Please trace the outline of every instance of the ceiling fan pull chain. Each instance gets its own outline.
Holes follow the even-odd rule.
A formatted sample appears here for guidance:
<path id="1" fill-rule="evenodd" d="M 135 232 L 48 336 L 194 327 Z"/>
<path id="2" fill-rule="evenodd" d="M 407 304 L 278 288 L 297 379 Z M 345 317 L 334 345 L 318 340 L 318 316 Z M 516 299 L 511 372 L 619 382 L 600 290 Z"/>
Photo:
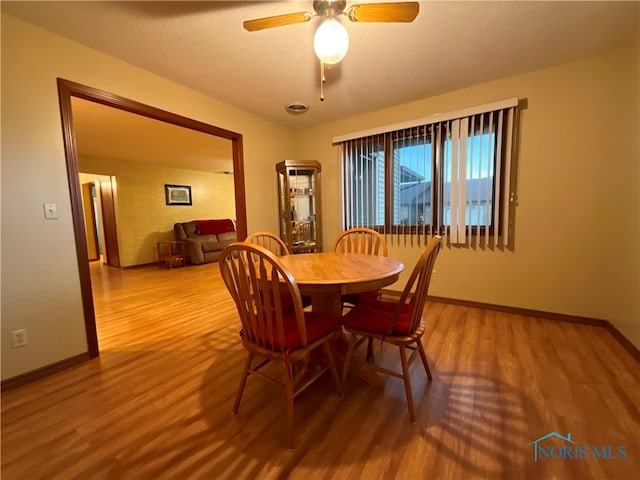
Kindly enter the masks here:
<path id="1" fill-rule="evenodd" d="M 320 62 L 321 67 L 320 72 L 320 78 L 321 82 L 320 83 L 320 100 L 324 102 L 324 89 L 323 91 L 324 84 L 326 80 L 324 70 L 324 62 Z"/>

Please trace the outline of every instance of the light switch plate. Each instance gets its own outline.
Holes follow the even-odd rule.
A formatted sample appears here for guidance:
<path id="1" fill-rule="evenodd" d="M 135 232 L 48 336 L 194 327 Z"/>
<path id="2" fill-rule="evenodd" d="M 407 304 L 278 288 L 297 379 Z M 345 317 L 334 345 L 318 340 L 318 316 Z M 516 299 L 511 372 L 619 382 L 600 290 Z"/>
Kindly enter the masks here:
<path id="1" fill-rule="evenodd" d="M 57 204 L 53 203 L 43 203 L 45 215 L 45 219 L 58 219 L 57 206 Z"/>

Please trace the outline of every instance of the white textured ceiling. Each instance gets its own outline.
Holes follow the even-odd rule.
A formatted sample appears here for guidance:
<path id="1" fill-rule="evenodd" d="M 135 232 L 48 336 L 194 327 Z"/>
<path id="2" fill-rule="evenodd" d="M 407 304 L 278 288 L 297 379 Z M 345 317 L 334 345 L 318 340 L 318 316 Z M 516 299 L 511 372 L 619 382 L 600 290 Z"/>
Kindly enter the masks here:
<path id="1" fill-rule="evenodd" d="M 23 2 L 3 1 L 1 10 L 278 123 L 293 127 L 307 127 L 431 96 L 495 79 L 600 53 L 637 39 L 640 5 L 637 1 L 619 2 L 530 2 L 438 1 L 420 2 L 420 14 L 411 24 L 354 23 L 342 18 L 350 37 L 350 49 L 345 59 L 336 67 L 328 71 L 324 103 L 319 100 L 319 64 L 313 53 L 312 39 L 319 20 L 250 33 L 241 27 L 244 20 L 299 11 L 313 11 L 311 1 L 281 2 Z M 311 108 L 306 114 L 293 116 L 285 112 L 285 104 L 301 101 Z"/>

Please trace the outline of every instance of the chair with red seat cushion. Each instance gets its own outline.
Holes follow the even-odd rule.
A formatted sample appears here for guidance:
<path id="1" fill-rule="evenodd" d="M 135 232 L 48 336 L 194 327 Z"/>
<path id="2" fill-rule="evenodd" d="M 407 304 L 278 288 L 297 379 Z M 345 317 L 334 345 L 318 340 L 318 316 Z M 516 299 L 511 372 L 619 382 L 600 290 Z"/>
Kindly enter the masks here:
<path id="1" fill-rule="evenodd" d="M 343 317 L 342 322 L 344 328 L 350 335 L 341 381 L 344 383 L 353 355 L 353 350 L 365 340 L 377 339 L 395 345 L 399 348 L 402 368 L 402 373 L 379 366 L 372 361 L 361 364 L 362 366 L 389 375 L 403 379 L 411 423 L 416 421 L 409 373 L 408 369 L 418 353 L 421 357 L 429 382 L 432 376 L 421 340 L 425 330 L 423 314 L 433 267 L 441 246 L 441 237 L 437 236 L 429 241 L 417 262 L 398 302 L 385 302 L 378 300 L 360 302 Z M 413 350 L 408 360 L 407 349 Z M 415 292 L 411 293 L 415 284 Z"/>
<path id="2" fill-rule="evenodd" d="M 282 256 L 289 255 L 290 252 L 287 246 L 281 238 L 270 232 L 262 231 L 251 233 L 246 237 L 245 242 L 259 245 L 267 249 L 279 257 Z M 306 295 L 302 296 L 303 307 L 310 306 L 312 302 L 310 297 Z M 290 297 L 286 296 L 282 299 L 291 305 Z"/>
<path id="3" fill-rule="evenodd" d="M 226 247 L 220 255 L 219 262 L 222 278 L 236 305 L 242 327 L 240 335 L 243 346 L 249 352 L 232 412 L 237 414 L 247 379 L 252 374 L 283 387 L 286 392 L 286 401 L 288 444 L 291 449 L 294 445 L 294 428 L 293 399 L 330 368 L 339 393 L 341 387 L 330 343 L 340 332 L 339 318 L 310 312 L 304 312 L 299 289 L 292 275 L 273 253 L 263 247 L 244 242 L 236 242 Z M 281 362 L 284 366 L 282 378 L 273 377 L 261 370 L 268 362 Z M 326 361 L 323 365 L 308 361 L 311 352 L 322 347 Z M 291 298 L 291 309 L 282 298 Z"/>
<path id="4" fill-rule="evenodd" d="M 342 253 L 360 253 L 362 254 L 388 256 L 388 248 L 384 236 L 378 232 L 372 229 L 364 227 L 354 227 L 340 233 L 333 242 L 332 251 Z M 380 290 L 342 295 L 341 300 L 343 309 L 347 308 L 350 309 L 362 302 L 368 302 L 380 299 L 381 294 Z M 367 354 L 367 360 L 372 360 L 373 356 L 373 339 L 369 339 Z"/>
<path id="5" fill-rule="evenodd" d="M 331 250 L 340 253 L 358 253 L 362 254 L 388 256 L 388 248 L 383 235 L 372 229 L 364 227 L 356 227 L 344 231 L 339 234 L 334 241 Z M 380 297 L 380 291 L 375 291 L 356 294 L 343 295 L 342 298 L 343 307 L 350 308 L 364 300 L 368 300 L 375 299 Z"/>

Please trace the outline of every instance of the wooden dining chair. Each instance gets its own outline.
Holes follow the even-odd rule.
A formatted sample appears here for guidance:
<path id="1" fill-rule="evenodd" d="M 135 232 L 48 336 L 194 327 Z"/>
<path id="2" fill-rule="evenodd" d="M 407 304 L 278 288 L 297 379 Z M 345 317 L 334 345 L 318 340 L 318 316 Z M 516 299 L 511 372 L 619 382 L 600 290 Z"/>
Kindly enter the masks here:
<path id="1" fill-rule="evenodd" d="M 340 233 L 333 242 L 332 251 L 342 253 L 360 253 L 364 254 L 388 256 L 388 248 L 383 235 L 372 229 L 364 227 L 354 227 Z M 343 308 L 351 308 L 355 305 L 366 299 L 378 299 L 382 293 L 378 290 L 375 291 L 343 295 L 341 299 Z"/>
<path id="2" fill-rule="evenodd" d="M 271 232 L 260 231 L 249 235 L 246 237 L 245 242 L 255 244 L 264 247 L 273 253 L 278 257 L 291 254 L 285 242 L 279 237 Z M 303 308 L 312 305 L 312 300 L 310 296 L 306 295 L 302 295 Z"/>
<path id="3" fill-rule="evenodd" d="M 332 251 L 344 253 L 362 253 L 366 254 L 388 256 L 388 248 L 383 235 L 372 229 L 364 227 L 355 227 L 344 231 L 339 234 L 334 241 L 332 247 Z"/>
<path id="4" fill-rule="evenodd" d="M 436 236 L 428 242 L 417 262 L 398 302 L 385 302 L 378 300 L 369 300 L 359 303 L 344 316 L 342 321 L 344 329 L 350 334 L 341 380 L 344 384 L 353 356 L 354 349 L 367 339 L 376 339 L 397 346 L 399 349 L 402 373 L 382 367 L 373 362 L 362 363 L 363 367 L 382 373 L 403 379 L 411 423 L 415 421 L 415 413 L 409 372 L 409 368 L 416 355 L 420 356 L 429 381 L 432 377 L 427 358 L 421 339 L 425 331 L 424 308 L 434 264 L 441 247 L 441 237 Z M 413 351 L 407 360 L 407 349 Z M 415 292 L 411 293 L 415 285 Z"/>
<path id="5" fill-rule="evenodd" d="M 388 256 L 388 248 L 384 236 L 375 230 L 365 227 L 354 227 L 341 232 L 334 241 L 332 247 L 332 251 L 343 253 L 360 253 L 364 254 Z M 380 298 L 381 294 L 381 290 L 375 290 L 367 292 L 348 294 L 341 296 L 342 309 L 350 309 L 361 302 L 368 300 L 376 300 Z M 373 360 L 373 340 L 371 337 L 368 342 L 367 353 L 367 361 Z"/>
<path id="6" fill-rule="evenodd" d="M 286 395 L 287 440 L 289 448 L 294 448 L 294 398 L 329 369 L 333 375 L 337 391 L 341 393 L 341 385 L 330 343 L 340 332 L 339 318 L 303 310 L 299 289 L 292 275 L 272 252 L 263 247 L 245 242 L 236 242 L 226 247 L 219 258 L 220 268 L 223 280 L 236 305 L 241 324 L 240 336 L 243 347 L 249 352 L 233 408 L 233 415 L 237 414 L 248 376 L 254 375 L 284 388 Z M 284 366 L 281 376 L 272 376 L 261 369 L 270 362 L 278 362 Z M 310 353 L 319 347 L 323 350 L 326 364 L 320 364 L 316 361 L 309 362 Z M 293 310 L 286 309 L 281 297 L 284 288 L 293 300 Z"/>
<path id="7" fill-rule="evenodd" d="M 343 253 L 357 253 L 388 256 L 388 248 L 384 236 L 375 230 L 365 227 L 354 227 L 341 232 L 334 241 L 332 247 L 332 251 Z M 375 300 L 380 298 L 381 294 L 381 290 L 375 290 L 367 292 L 348 294 L 341 296 L 342 309 L 350 309 L 359 303 L 365 300 Z M 370 362 L 373 358 L 373 339 L 369 338 L 366 359 Z"/>
<path id="8" fill-rule="evenodd" d="M 289 255 L 290 252 L 287 246 L 281 238 L 271 232 L 259 231 L 251 234 L 246 237 L 245 242 L 252 243 L 264 247 L 279 257 L 280 256 Z"/>
<path id="9" fill-rule="evenodd" d="M 311 222 L 307 221 L 300 221 L 295 224 L 292 230 L 292 238 L 294 243 L 299 242 L 303 242 L 311 240 Z"/>

